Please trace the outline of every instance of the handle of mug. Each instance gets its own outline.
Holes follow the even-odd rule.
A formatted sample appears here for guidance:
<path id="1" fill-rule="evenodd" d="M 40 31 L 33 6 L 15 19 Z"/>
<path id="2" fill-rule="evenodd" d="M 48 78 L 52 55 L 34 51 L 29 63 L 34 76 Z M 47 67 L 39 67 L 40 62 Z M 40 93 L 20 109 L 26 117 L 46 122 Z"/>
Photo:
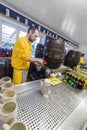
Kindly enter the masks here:
<path id="1" fill-rule="evenodd" d="M 9 127 L 11 127 L 7 124 L 3 124 L 2 129 L 3 130 L 9 130 Z"/>

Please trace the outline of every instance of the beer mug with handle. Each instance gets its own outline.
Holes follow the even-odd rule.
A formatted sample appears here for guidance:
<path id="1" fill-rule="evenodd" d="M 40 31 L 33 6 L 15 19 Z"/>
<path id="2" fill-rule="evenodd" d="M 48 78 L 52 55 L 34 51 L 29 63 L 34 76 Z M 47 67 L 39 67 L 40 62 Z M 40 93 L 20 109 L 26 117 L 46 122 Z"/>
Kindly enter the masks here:
<path id="1" fill-rule="evenodd" d="M 8 101 L 3 104 L 0 104 L 0 120 L 4 123 L 8 123 L 8 122 L 17 118 L 17 107 L 18 109 L 16 101 Z"/>
<path id="2" fill-rule="evenodd" d="M 0 93 L 0 103 L 5 103 L 6 101 L 10 101 L 11 100 L 16 101 L 17 94 L 16 93 L 14 89 L 13 90 L 11 89 L 6 91 L 5 91 L 2 93 Z"/>
<path id="3" fill-rule="evenodd" d="M 2 130 L 28 130 L 26 124 L 23 122 L 18 121 L 11 124 L 12 125 L 5 124 L 2 126 Z"/>
<path id="4" fill-rule="evenodd" d="M 41 88 L 41 93 L 44 95 L 42 96 L 48 97 L 48 96 L 51 92 L 50 88 L 51 84 L 49 79 L 45 79 L 40 82 Z"/>

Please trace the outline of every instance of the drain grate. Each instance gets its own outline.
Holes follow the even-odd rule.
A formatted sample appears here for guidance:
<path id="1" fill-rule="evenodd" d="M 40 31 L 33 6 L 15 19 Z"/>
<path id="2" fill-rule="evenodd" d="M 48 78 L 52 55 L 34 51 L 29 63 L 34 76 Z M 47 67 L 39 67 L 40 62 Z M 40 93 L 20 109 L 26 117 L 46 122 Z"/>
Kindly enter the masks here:
<path id="1" fill-rule="evenodd" d="M 28 90 L 22 93 L 18 94 L 17 100 L 18 106 L 18 120 L 25 122 L 28 128 L 28 130 L 58 130 L 58 128 L 60 125 L 67 117 L 76 107 L 82 100 L 84 97 L 84 96 L 82 97 L 81 93 L 77 92 L 77 93 L 73 90 L 72 92 L 67 86 L 63 86 L 63 84 L 61 84 L 55 87 L 51 87 L 52 91 L 52 92 L 49 98 L 47 98 L 43 97 L 40 91 L 40 87 L 32 87 L 35 89 Z M 80 96 L 81 98 L 81 99 L 79 98 Z"/>
<path id="2" fill-rule="evenodd" d="M 52 89 L 52 94 L 51 95 L 53 98 L 54 99 L 58 102 L 57 103 L 61 105 L 61 106 L 67 113 L 68 115 L 75 107 L 76 109 L 76 107 L 80 102 L 81 100 L 73 93 L 64 86 L 62 85 L 58 86 L 56 89 L 55 87 L 53 91 Z"/>
<path id="3" fill-rule="evenodd" d="M 79 90 L 72 87 L 67 84 L 64 84 L 65 87 L 73 93 L 76 95 L 74 96 L 76 96 L 82 100 L 83 100 L 83 97 L 84 99 L 87 95 L 87 89 Z"/>
<path id="4" fill-rule="evenodd" d="M 26 96 L 21 95 L 24 97 L 22 97 L 17 99 L 18 105 L 18 120 L 23 121 L 26 123 L 29 130 L 55 130 L 66 117 L 67 116 L 66 112 L 62 109 L 60 105 L 56 104 L 53 99 L 49 98 L 48 99 L 43 97 L 40 92 L 41 91 L 37 91 L 35 92 L 30 95 L 26 91 Z"/>

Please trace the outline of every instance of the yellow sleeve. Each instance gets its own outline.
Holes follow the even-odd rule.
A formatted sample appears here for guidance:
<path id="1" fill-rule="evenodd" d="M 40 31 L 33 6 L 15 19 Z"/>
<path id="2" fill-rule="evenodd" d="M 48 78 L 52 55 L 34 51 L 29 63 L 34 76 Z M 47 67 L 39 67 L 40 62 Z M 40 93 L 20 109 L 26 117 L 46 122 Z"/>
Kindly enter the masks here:
<path id="1" fill-rule="evenodd" d="M 82 57 L 80 57 L 80 64 L 85 64 L 84 58 Z"/>

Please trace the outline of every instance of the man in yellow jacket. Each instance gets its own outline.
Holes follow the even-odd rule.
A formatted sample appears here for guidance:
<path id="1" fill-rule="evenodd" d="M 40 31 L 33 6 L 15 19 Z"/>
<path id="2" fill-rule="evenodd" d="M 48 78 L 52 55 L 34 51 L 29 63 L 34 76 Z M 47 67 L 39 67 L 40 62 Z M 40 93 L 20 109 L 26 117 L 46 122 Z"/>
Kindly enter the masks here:
<path id="1" fill-rule="evenodd" d="M 15 84 L 19 84 L 25 82 L 26 82 L 27 74 L 30 66 L 30 62 L 35 62 L 41 64 L 43 64 L 43 61 L 39 59 L 35 58 L 33 58 L 31 57 L 32 53 L 32 43 L 38 36 L 38 30 L 35 26 L 31 26 L 28 30 L 27 35 L 24 37 L 18 38 L 18 39 L 14 45 L 14 48 L 13 49 L 11 62 L 13 69 L 13 83 Z"/>
<path id="2" fill-rule="evenodd" d="M 82 53 L 80 57 L 79 64 L 78 62 L 77 68 L 79 69 L 81 65 L 84 65 L 85 63 L 84 57 L 84 53 Z"/>

